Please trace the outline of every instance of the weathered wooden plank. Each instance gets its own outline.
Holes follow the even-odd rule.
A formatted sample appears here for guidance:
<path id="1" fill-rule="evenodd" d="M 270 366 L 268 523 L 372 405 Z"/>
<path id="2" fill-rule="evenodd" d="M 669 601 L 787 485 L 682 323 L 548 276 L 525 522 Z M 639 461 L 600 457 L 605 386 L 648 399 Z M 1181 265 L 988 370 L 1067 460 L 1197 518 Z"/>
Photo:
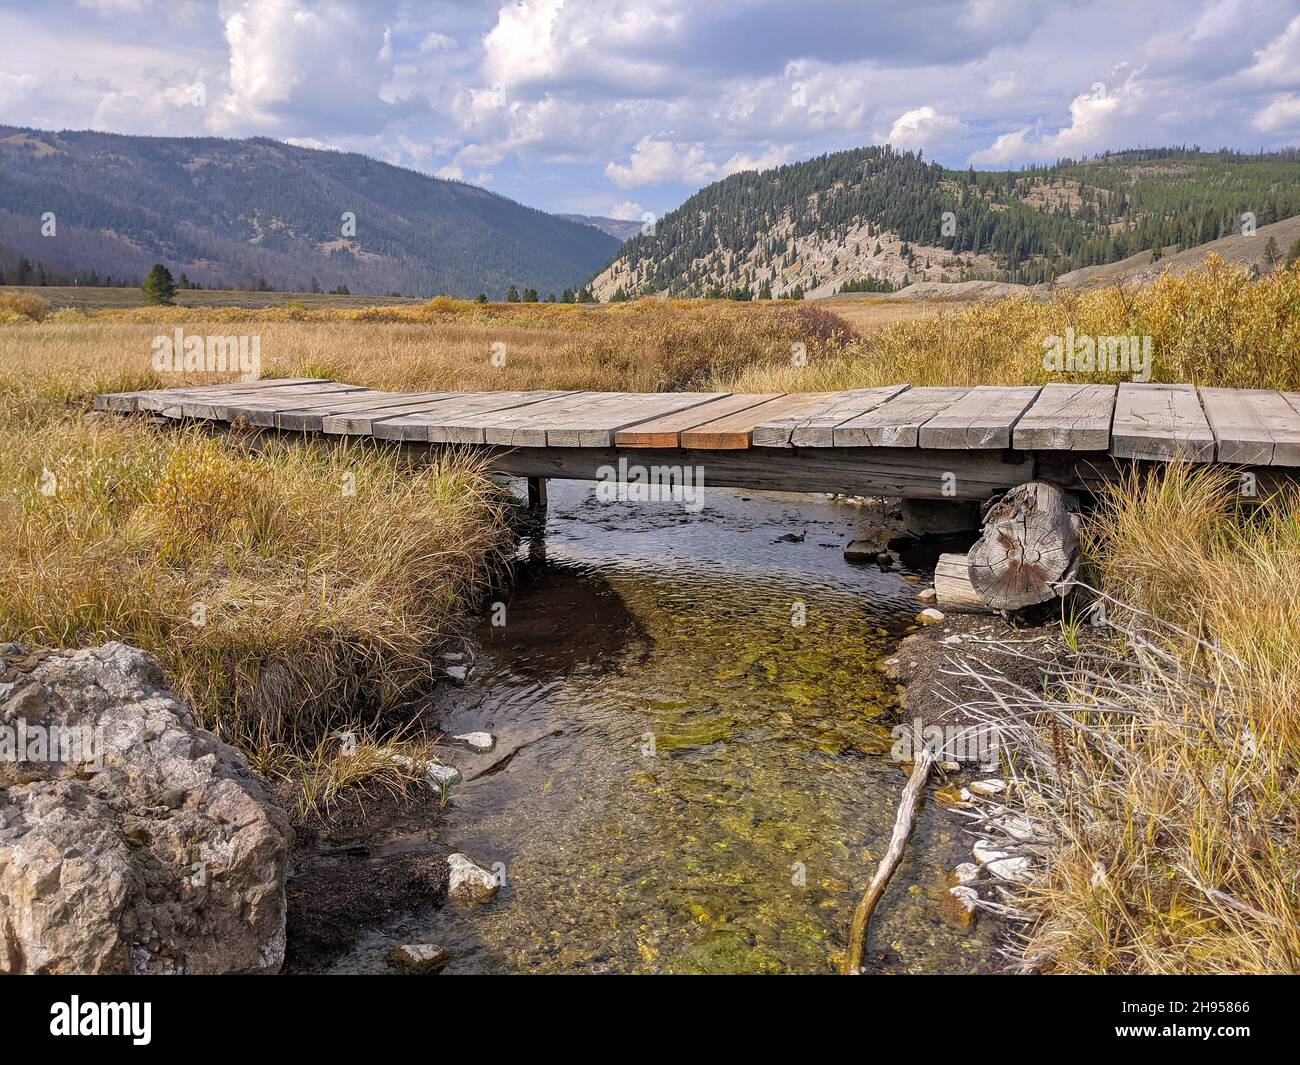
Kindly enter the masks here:
<path id="1" fill-rule="evenodd" d="M 484 442 L 488 444 L 531 447 L 572 447 L 609 446 L 617 430 L 660 415 L 704 404 L 726 394 L 722 393 L 665 393 L 643 394 L 583 392 L 555 403 L 534 404 L 496 414 L 482 415 Z"/>
<path id="2" fill-rule="evenodd" d="M 1024 450 L 1104 451 L 1108 449 L 1117 392 L 1116 385 L 1095 384 L 1049 383 L 1042 388 L 1038 396 L 1014 427 L 1012 437 L 1013 447 Z"/>
<path id="3" fill-rule="evenodd" d="M 684 453 L 680 449 L 560 448 L 519 448 L 490 450 L 492 467 L 515 476 L 598 479 L 602 467 L 617 467 L 621 456 L 631 464 L 668 466 L 689 463 L 702 466 L 704 485 L 780 491 L 840 492 L 928 499 L 985 499 L 1034 478 L 1034 458 L 1000 451 L 930 451 L 859 448 L 819 448 L 798 451 L 784 448 L 704 450 Z"/>
<path id="4" fill-rule="evenodd" d="M 927 421 L 918 431 L 919 446 L 923 448 L 948 449 L 994 449 L 1011 447 L 1012 428 L 1033 402 L 1040 389 L 1036 386 L 1002 387 L 998 386 L 977 386 L 947 408 Z"/>
<path id="5" fill-rule="evenodd" d="M 121 413 L 132 413 L 136 411 L 139 398 L 144 392 L 124 392 L 120 393 L 101 393 L 94 396 L 92 406 L 95 411 Z"/>
<path id="6" fill-rule="evenodd" d="M 577 413 L 585 406 L 603 405 L 610 400 L 622 398 L 626 393 L 598 392 L 576 392 L 568 395 L 535 403 L 517 405 L 510 408 L 498 408 L 493 411 L 467 415 L 456 419 L 456 425 L 462 428 L 482 431 L 481 443 L 528 447 L 546 447 L 547 428 L 552 424 Z"/>
<path id="7" fill-rule="evenodd" d="M 434 443 L 485 444 L 485 426 L 495 420 L 501 422 L 535 404 L 555 404 L 582 394 L 574 391 L 533 391 L 468 394 L 451 404 L 439 405 L 435 411 L 416 412 L 374 420 L 370 432 L 378 439 L 402 440 Z"/>
<path id="8" fill-rule="evenodd" d="M 647 447 L 670 448 L 680 446 L 680 433 L 727 415 L 738 413 L 784 395 L 784 393 L 744 394 L 727 395 L 709 403 L 656 418 L 618 431 L 615 435 L 615 445 L 642 448 Z"/>
<path id="9" fill-rule="evenodd" d="M 324 419 L 331 416 L 371 412 L 378 414 L 399 407 L 408 407 L 414 403 L 421 403 L 433 409 L 439 401 L 449 400 L 464 394 L 451 392 L 408 393 L 375 392 L 368 395 L 354 394 L 342 394 L 330 401 L 315 401 L 290 410 L 283 410 L 278 413 L 275 424 L 278 429 L 314 432 L 322 432 Z"/>
<path id="10" fill-rule="evenodd" d="M 329 384 L 295 386 L 276 390 L 275 400 L 261 393 L 220 393 L 198 397 L 181 396 L 169 405 L 158 408 L 158 412 L 166 417 L 223 421 L 234 421 L 245 410 L 280 410 L 305 402 L 314 397 L 323 397 L 369 391 L 360 387 L 327 383 Z M 273 425 L 273 420 L 265 424 Z"/>
<path id="11" fill-rule="evenodd" d="M 607 447 L 613 444 L 614 436 L 619 429 L 630 427 L 661 415 L 698 407 L 723 397 L 727 393 L 659 393 L 627 396 L 604 403 L 587 405 L 571 415 L 561 417 L 556 421 L 548 421 L 546 427 L 546 445 L 552 447 Z"/>
<path id="12" fill-rule="evenodd" d="M 282 398 L 242 397 L 235 400 L 223 400 L 229 404 L 227 420 L 241 420 L 255 426 L 271 428 L 282 428 L 281 420 L 295 414 L 306 415 L 319 409 L 326 410 L 332 409 L 345 399 L 366 398 L 377 401 L 390 394 L 368 389 L 360 389 L 353 391 L 336 390 L 312 394 L 303 394 Z"/>
<path id="13" fill-rule="evenodd" d="M 347 435 L 374 435 L 374 426 L 380 422 L 393 423 L 384 439 L 411 439 L 427 442 L 427 426 L 426 422 L 407 419 L 419 419 L 425 416 L 432 420 L 452 417 L 466 409 L 486 409 L 519 404 L 518 397 L 535 395 L 545 397 L 567 394 L 556 392 L 526 393 L 438 393 L 442 398 L 436 400 L 413 398 L 378 409 L 361 409 L 328 415 L 322 419 L 321 431 L 328 434 Z"/>
<path id="14" fill-rule="evenodd" d="M 785 395 L 683 431 L 680 438 L 681 446 L 687 448 L 718 449 L 744 449 L 750 447 L 754 427 L 773 418 L 780 418 L 821 405 L 834 393 L 801 393 Z"/>
<path id="15" fill-rule="evenodd" d="M 905 390 L 906 384 L 883 387 L 845 391 L 832 396 L 819 406 L 803 412 L 770 419 L 755 427 L 751 439 L 751 446 L 787 447 L 792 446 L 829 447 L 834 445 L 834 429 L 840 424 L 876 408 Z"/>
<path id="16" fill-rule="evenodd" d="M 1281 393 L 1267 390 L 1247 390 L 1204 387 L 1199 390 L 1202 406 L 1216 441 L 1217 461 L 1253 465 L 1300 465 L 1300 414 Z"/>
<path id="17" fill-rule="evenodd" d="M 177 406 L 181 400 L 188 399 L 196 400 L 232 396 L 254 396 L 260 394 L 269 394 L 266 390 L 253 387 L 251 383 L 244 385 L 229 383 L 219 386 L 146 390 L 130 394 L 137 397 L 136 410 L 159 411 Z M 303 382 L 287 387 L 291 390 L 304 388 L 339 387 L 330 382 Z"/>
<path id="18" fill-rule="evenodd" d="M 272 389 L 245 385 L 229 384 L 218 387 L 189 389 L 181 388 L 155 390 L 139 393 L 141 399 L 140 410 L 162 410 L 177 406 L 183 400 L 213 401 L 237 398 L 244 399 L 281 402 L 298 395 L 362 390 L 360 386 L 324 381 L 302 381 Z"/>
<path id="19" fill-rule="evenodd" d="M 1300 466 L 1300 459 L 1295 456 L 1293 450 L 1289 448 L 1275 450 L 1274 465 Z M 1282 397 L 1295 412 L 1300 416 L 1300 392 L 1282 392 Z"/>
<path id="20" fill-rule="evenodd" d="M 835 447 L 880 447 L 917 448 L 920 427 L 962 399 L 970 389 L 963 387 L 922 387 L 911 388 L 871 411 L 853 418 L 835 427 L 833 438 Z"/>
<path id="21" fill-rule="evenodd" d="M 174 395 L 181 393 L 198 396 L 223 392 L 232 388 L 248 390 L 282 387 L 290 385 L 329 383 L 327 379 L 311 378 L 266 378 L 255 381 L 241 382 L 229 382 L 207 385 L 185 386 L 181 388 L 145 390 L 119 393 L 107 393 L 96 395 L 93 401 L 93 409 L 120 412 L 135 412 L 139 397 L 165 394 Z"/>
<path id="22" fill-rule="evenodd" d="M 1213 461 L 1215 448 L 1214 436 L 1193 386 L 1180 384 L 1148 384 L 1122 383 L 1119 387 L 1112 431 L 1111 454 L 1119 458 Z"/>

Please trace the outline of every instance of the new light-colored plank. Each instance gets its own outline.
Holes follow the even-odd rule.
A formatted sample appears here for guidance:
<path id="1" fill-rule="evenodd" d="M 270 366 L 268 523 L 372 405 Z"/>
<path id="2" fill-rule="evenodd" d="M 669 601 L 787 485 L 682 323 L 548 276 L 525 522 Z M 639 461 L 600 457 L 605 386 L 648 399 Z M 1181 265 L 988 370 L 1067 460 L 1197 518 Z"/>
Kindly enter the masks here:
<path id="1" fill-rule="evenodd" d="M 922 387 L 911 388 L 869 412 L 855 417 L 835 427 L 833 435 L 834 445 L 838 447 L 873 447 L 914 448 L 918 446 L 919 431 L 922 426 L 963 398 L 970 389 L 963 387 Z"/>
<path id="2" fill-rule="evenodd" d="M 1108 449 L 1117 392 L 1116 385 L 1092 384 L 1051 383 L 1044 386 L 1031 406 L 1014 426 L 1012 437 L 1014 447 L 1024 450 L 1104 451 Z"/>
<path id="3" fill-rule="evenodd" d="M 1119 387 L 1112 431 L 1111 453 L 1114 457 L 1154 460 L 1182 459 L 1205 462 L 1213 460 L 1215 448 L 1214 436 L 1193 386 L 1182 384 L 1148 384 L 1122 383 Z"/>
<path id="4" fill-rule="evenodd" d="M 1216 441 L 1215 455 L 1218 461 L 1254 465 L 1300 465 L 1300 414 L 1281 393 L 1265 390 L 1248 390 L 1205 387 L 1200 389 L 1201 404 Z"/>
<path id="5" fill-rule="evenodd" d="M 741 412 L 773 399 L 781 397 L 784 393 L 755 393 L 727 395 L 712 402 L 656 418 L 619 431 L 615 435 L 615 444 L 621 447 L 642 448 L 674 448 L 680 446 L 681 433 L 728 415 Z"/>
<path id="6" fill-rule="evenodd" d="M 923 448 L 950 449 L 994 449 L 1011 447 L 1012 428 L 1033 402 L 1040 389 L 1036 386 L 1003 387 L 998 386 L 978 386 L 921 426 L 918 433 L 919 445 Z"/>
<path id="7" fill-rule="evenodd" d="M 819 406 L 835 393 L 788 394 L 681 432 L 680 443 L 683 448 L 723 450 L 745 449 L 751 446 L 751 439 L 755 427 L 771 419 L 781 418 Z"/>
<path id="8" fill-rule="evenodd" d="M 799 447 L 829 447 L 834 445 L 834 431 L 837 426 L 857 416 L 875 409 L 905 390 L 906 384 L 846 391 L 832 396 L 822 404 L 808 411 L 771 419 L 755 427 L 751 440 L 752 446 Z"/>
<path id="9" fill-rule="evenodd" d="M 501 423 L 521 413 L 524 408 L 542 404 L 556 405 L 583 393 L 571 391 L 533 391 L 468 394 L 449 404 L 439 404 L 433 411 L 415 412 L 373 420 L 370 432 L 375 438 L 449 444 L 485 444 L 485 427 L 494 421 Z"/>

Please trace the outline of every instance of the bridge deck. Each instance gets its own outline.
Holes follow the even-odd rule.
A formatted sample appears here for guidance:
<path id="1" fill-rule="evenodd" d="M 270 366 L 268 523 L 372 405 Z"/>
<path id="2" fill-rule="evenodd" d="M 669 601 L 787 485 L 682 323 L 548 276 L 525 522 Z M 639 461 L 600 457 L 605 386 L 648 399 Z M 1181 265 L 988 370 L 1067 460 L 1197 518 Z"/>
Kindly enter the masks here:
<path id="1" fill-rule="evenodd" d="M 767 394 L 691 393 L 638 394 L 576 391 L 391 393 L 317 379 L 271 379 L 254 382 L 99 395 L 96 409 L 120 412 L 151 411 L 163 416 L 422 443 L 455 443 L 515 448 L 595 448 L 732 451 L 749 449 L 842 448 L 1106 453 L 1120 459 L 1168 460 L 1179 455 L 1197 461 L 1300 468 L 1300 393 L 1152 384 L 1091 385 L 1058 383 L 1023 387 L 913 388 L 903 385 L 829 393 Z"/>

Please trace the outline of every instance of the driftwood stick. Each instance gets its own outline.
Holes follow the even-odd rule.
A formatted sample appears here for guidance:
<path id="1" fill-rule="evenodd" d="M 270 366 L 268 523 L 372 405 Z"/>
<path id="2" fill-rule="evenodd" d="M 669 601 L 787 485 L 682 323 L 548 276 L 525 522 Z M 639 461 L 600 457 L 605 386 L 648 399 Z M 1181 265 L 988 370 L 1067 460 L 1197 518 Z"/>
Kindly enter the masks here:
<path id="1" fill-rule="evenodd" d="M 847 975 L 855 975 L 859 973 L 871 918 L 878 903 L 902 858 L 913 827 L 916 808 L 934 760 L 928 749 L 923 749 L 916 753 L 912 771 L 903 791 L 888 849 L 866 891 L 855 909 L 851 924 L 849 946 L 843 972 Z"/>

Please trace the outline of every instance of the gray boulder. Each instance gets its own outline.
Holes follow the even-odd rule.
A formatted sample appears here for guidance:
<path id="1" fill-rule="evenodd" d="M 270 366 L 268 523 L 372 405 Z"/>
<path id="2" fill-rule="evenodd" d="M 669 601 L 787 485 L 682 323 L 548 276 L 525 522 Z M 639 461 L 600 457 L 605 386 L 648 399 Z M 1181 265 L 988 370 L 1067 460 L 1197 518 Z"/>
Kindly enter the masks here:
<path id="1" fill-rule="evenodd" d="M 0 696 L 0 973 L 253 973 L 278 971 L 285 949 L 285 874 L 292 836 L 287 816 L 270 803 L 243 755 L 195 724 L 186 706 L 168 690 L 158 662 L 142 651 L 114 642 L 93 649 L 23 658 L 10 646 Z"/>

